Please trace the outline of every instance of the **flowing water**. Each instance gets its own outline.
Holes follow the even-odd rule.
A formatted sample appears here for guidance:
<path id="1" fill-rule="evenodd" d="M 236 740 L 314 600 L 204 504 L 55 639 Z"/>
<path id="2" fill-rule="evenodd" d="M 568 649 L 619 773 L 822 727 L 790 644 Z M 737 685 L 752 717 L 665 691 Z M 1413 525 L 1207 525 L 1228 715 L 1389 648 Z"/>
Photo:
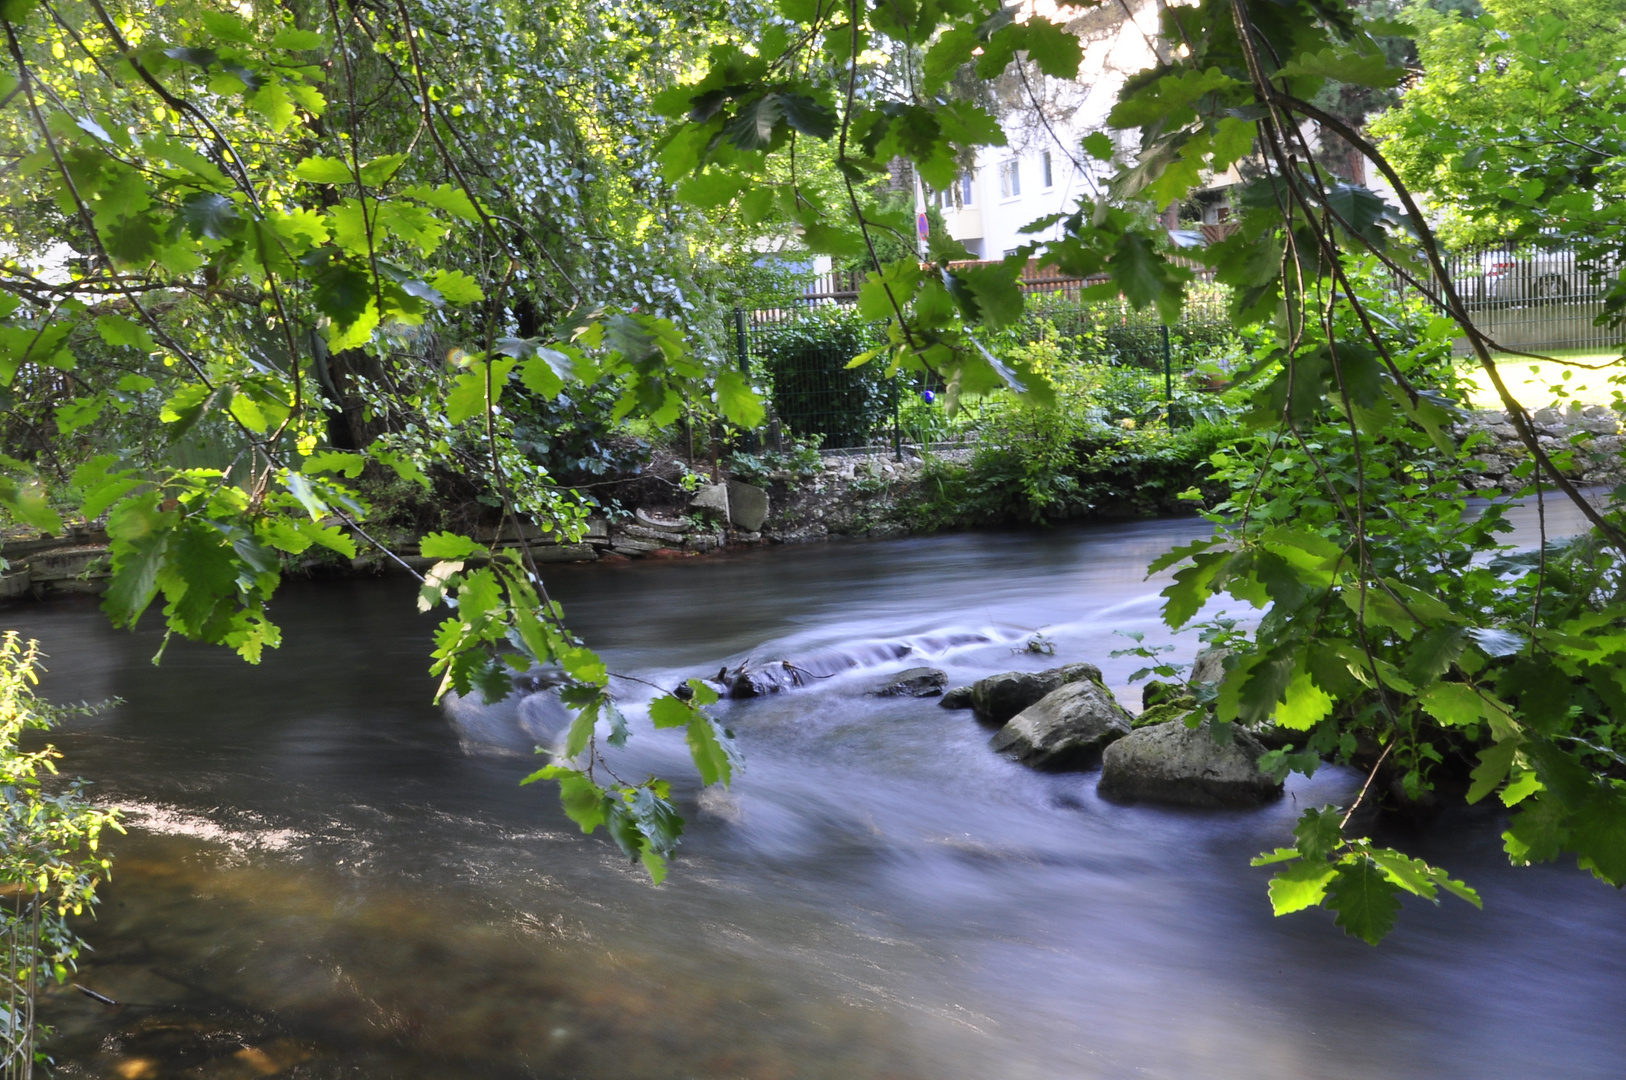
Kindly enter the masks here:
<path id="1" fill-rule="evenodd" d="M 680 738 L 636 719 L 648 692 L 626 683 L 635 736 L 614 763 L 621 775 L 665 774 L 690 824 L 668 884 L 655 889 L 601 837 L 580 837 L 545 788 L 516 786 L 560 721 L 544 697 L 436 708 L 425 668 L 431 624 L 403 579 L 290 585 L 276 606 L 288 643 L 253 669 L 226 652 L 174 643 L 154 668 L 158 634 L 112 632 L 90 602 L 7 610 L 4 621 L 42 640 L 51 656 L 46 691 L 57 700 L 123 698 L 119 707 L 56 734 L 70 770 L 93 781 L 96 798 L 128 808 L 130 833 L 111 842 L 118 861 L 78 981 L 120 1005 L 58 991 L 47 1007 L 62 1075 L 147 1077 L 998 1078 L 1617 1078 L 1626 1072 L 1626 901 L 1569 864 L 1512 870 L 1502 857 L 1495 809 L 1454 811 L 1418 834 L 1386 837 L 1477 885 L 1487 909 L 1408 901 L 1399 929 L 1377 950 L 1344 936 L 1323 912 L 1273 920 L 1251 855 L 1282 843 L 1303 806 L 1349 799 L 1360 778 L 1336 769 L 1293 779 L 1280 803 L 1250 812 L 1196 812 L 1103 803 L 1091 774 L 1040 775 L 996 757 L 970 713 L 864 694 L 888 672 L 924 662 L 947 669 L 955 685 L 1000 670 L 1090 659 L 1123 697 L 1136 659 L 1107 657 L 1131 629 L 1163 642 L 1149 559 L 1205 530 L 1199 522 L 1166 522 L 764 551 L 710 560 L 562 568 L 550 580 L 572 623 L 621 672 L 664 685 L 749 658 L 845 658 L 808 689 L 721 706 L 747 761 L 731 793 L 697 791 Z M 1055 660 L 1016 651 L 1039 628 L 1058 647 Z"/>

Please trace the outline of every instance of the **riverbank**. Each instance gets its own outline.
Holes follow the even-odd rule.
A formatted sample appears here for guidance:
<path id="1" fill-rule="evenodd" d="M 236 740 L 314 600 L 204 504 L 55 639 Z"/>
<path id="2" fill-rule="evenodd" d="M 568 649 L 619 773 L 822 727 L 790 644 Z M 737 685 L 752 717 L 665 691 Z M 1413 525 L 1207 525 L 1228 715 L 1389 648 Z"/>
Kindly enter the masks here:
<path id="1" fill-rule="evenodd" d="M 718 482 L 691 492 L 667 484 L 676 494 L 646 494 L 640 505 L 592 515 L 582 536 L 566 539 L 530 526 L 471 530 L 476 539 L 503 550 L 524 545 L 539 564 L 693 558 L 763 546 L 849 540 L 881 540 L 1024 522 L 1013 515 L 1009 489 L 1019 482 L 978 460 L 976 446 L 841 451 L 746 473 L 755 484 L 720 472 Z M 1191 447 L 1160 457 L 1125 450 L 1127 443 L 1093 448 L 1071 482 L 1076 510 L 1026 524 L 1068 519 L 1121 520 L 1194 513 L 1202 502 L 1180 498 L 1205 480 L 1207 454 Z M 94 526 L 71 528 L 63 537 L 16 536 L 0 546 L 7 567 L 0 575 L 0 601 L 104 591 L 110 578 L 107 532 Z M 1622 453 L 1626 445 L 1617 414 L 1605 406 L 1574 403 L 1568 409 L 1546 408 L 1531 414 L 1540 445 L 1581 485 L 1602 486 L 1626 481 Z M 1506 413 L 1482 409 L 1456 428 L 1457 438 L 1472 442 L 1482 470 L 1471 482 L 1473 495 L 1516 495 L 1529 480 L 1519 468 L 1527 453 Z M 384 535 L 394 555 L 365 547 L 349 561 L 321 548 L 287 560 L 286 573 L 315 577 L 367 576 L 432 567 L 436 559 L 420 556 L 414 534 Z M 1094 480 L 1094 493 L 1078 494 Z"/>

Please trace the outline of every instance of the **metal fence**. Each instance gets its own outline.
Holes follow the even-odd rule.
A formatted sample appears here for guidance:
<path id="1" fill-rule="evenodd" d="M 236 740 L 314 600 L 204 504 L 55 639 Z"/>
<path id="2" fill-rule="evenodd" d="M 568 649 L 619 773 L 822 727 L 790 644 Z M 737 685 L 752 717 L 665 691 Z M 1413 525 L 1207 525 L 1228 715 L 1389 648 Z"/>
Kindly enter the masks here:
<path id="1" fill-rule="evenodd" d="M 826 450 L 890 444 L 896 450 L 908 433 L 900 429 L 899 408 L 906 395 L 941 389 L 931 375 L 903 374 L 888 380 L 879 364 L 847 369 L 850 359 L 884 341 L 884 329 L 856 323 L 846 314 L 855 303 L 862 274 L 838 271 L 816 277 L 801 296 L 781 307 L 734 312 L 736 359 L 767 387 L 775 418 L 782 431 L 799 438 L 820 437 Z M 1084 300 L 1082 292 L 1106 279 L 1071 277 L 1031 262 L 1017 284 L 1029 298 L 1026 312 L 1027 332 L 1036 338 L 1050 326 L 1062 339 L 1081 344 L 1094 359 L 1167 371 L 1172 365 L 1186 370 L 1190 353 L 1224 339 L 1231 332 L 1225 316 L 1227 293 L 1203 270 L 1189 292 L 1184 316 L 1171 332 L 1150 308 L 1136 313 L 1125 302 Z"/>
<path id="2" fill-rule="evenodd" d="M 740 362 L 769 387 L 774 413 L 783 430 L 800 438 L 822 436 L 826 449 L 900 443 L 899 404 L 910 393 L 935 388 L 920 376 L 881 377 L 879 364 L 847 369 L 848 360 L 883 340 L 881 328 L 864 328 L 836 314 L 855 305 L 862 274 L 841 270 L 816 277 L 803 294 L 779 308 L 736 313 L 736 346 Z M 1601 354 L 1619 350 L 1626 332 L 1596 325 L 1611 278 L 1619 274 L 1619 266 L 1585 263 L 1572 250 L 1515 248 L 1503 245 L 1449 253 L 1446 265 L 1480 329 L 1501 348 L 1531 352 L 1582 351 Z M 1026 332 L 1036 338 L 1050 328 L 1084 357 L 1164 371 L 1172 390 L 1172 372 L 1190 370 L 1194 356 L 1230 340 L 1229 289 L 1214 282 L 1212 270 L 1182 259 L 1195 273 L 1180 320 L 1172 327 L 1164 326 L 1152 308 L 1136 312 L 1123 300 L 1085 300 L 1083 292 L 1107 279 L 1072 277 L 1030 262 L 1018 283 L 1027 297 Z M 1457 340 L 1457 352 L 1467 353 L 1466 339 Z"/>
<path id="3" fill-rule="evenodd" d="M 869 364 L 849 369 L 850 360 L 883 341 L 881 330 L 850 318 L 846 305 L 829 304 L 807 308 L 735 313 L 736 346 L 741 364 L 766 386 L 775 419 L 788 433 L 803 439 L 818 437 L 825 449 L 864 447 L 878 441 L 898 442 L 897 411 L 902 388 L 900 379 L 884 377 L 884 364 Z"/>
<path id="4" fill-rule="evenodd" d="M 1447 267 L 1478 328 L 1501 348 L 1529 352 L 1576 351 L 1602 354 L 1620 349 L 1624 331 L 1597 325 L 1611 277 L 1618 275 L 1620 268 L 1609 263 L 1588 263 L 1570 249 L 1518 248 L 1500 245 L 1458 251 L 1447 255 Z M 1470 351 L 1465 337 L 1456 342 L 1456 351 L 1464 354 Z"/>
<path id="5" fill-rule="evenodd" d="M 39 989 L 41 924 L 41 901 L 26 889 L 19 888 L 11 896 L 0 899 L 0 979 L 4 980 L 5 1005 L 0 1006 L 0 1080 L 30 1080 L 35 1060 L 35 1001 Z"/>

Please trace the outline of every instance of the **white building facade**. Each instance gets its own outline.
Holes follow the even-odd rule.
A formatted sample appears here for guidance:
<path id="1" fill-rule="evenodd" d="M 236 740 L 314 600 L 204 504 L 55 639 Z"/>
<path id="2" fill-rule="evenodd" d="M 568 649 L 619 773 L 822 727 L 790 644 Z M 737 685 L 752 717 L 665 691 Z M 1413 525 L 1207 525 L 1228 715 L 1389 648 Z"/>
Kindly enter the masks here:
<path id="1" fill-rule="evenodd" d="M 1033 240 L 1060 237 L 1058 225 L 1037 234 L 1024 234 L 1021 229 L 1047 215 L 1072 213 L 1082 198 L 1093 198 L 1112 173 L 1112 164 L 1094 159 L 1080 145 L 1085 136 L 1103 129 L 1126 77 L 1156 62 L 1157 0 L 1141 0 L 1137 3 L 1100 7 L 1070 21 L 1067 27 L 1079 36 L 1085 48 L 1077 82 L 1067 83 L 1028 72 L 1002 79 L 1001 122 L 1007 137 L 1007 146 L 979 148 L 975 164 L 950 191 L 929 192 L 926 197 L 941 209 L 948 233 L 979 259 L 999 259 Z M 1119 133 L 1111 133 L 1120 155 L 1132 155 L 1135 147 Z"/>

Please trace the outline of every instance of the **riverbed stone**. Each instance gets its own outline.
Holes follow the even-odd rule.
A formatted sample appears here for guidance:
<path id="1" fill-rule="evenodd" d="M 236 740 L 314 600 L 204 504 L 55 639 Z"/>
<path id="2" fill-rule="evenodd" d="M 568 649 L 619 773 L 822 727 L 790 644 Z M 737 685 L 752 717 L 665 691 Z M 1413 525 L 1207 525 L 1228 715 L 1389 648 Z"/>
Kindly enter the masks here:
<path id="1" fill-rule="evenodd" d="M 1095 680 L 1086 678 L 1063 685 L 1013 717 L 991 740 L 992 748 L 1029 767 L 1049 771 L 1086 768 L 1093 765 L 1107 746 L 1131 732 L 1130 719 L 1109 690 Z"/>
<path id="2" fill-rule="evenodd" d="M 755 532 L 760 530 L 768 518 L 770 510 L 769 494 L 762 488 L 731 479 L 727 485 L 728 512 L 733 526 L 743 532 Z"/>
<path id="3" fill-rule="evenodd" d="M 1061 686 L 1083 679 L 1101 680 L 1101 670 L 1092 664 L 1076 663 L 1037 672 L 1006 672 L 987 677 L 973 684 L 971 701 L 978 718 L 986 722 L 1002 724 Z"/>
<path id="4" fill-rule="evenodd" d="M 939 703 L 942 708 L 955 710 L 968 709 L 973 707 L 973 691 L 971 686 L 962 686 L 949 689 L 945 692 Z"/>
<path id="5" fill-rule="evenodd" d="M 1206 722 L 1194 729 L 1175 721 L 1142 728 L 1108 746 L 1102 755 L 1103 769 L 1098 791 L 1104 798 L 1126 802 L 1149 802 L 1208 808 L 1246 807 L 1259 805 L 1281 796 L 1281 785 L 1256 765 L 1266 748 L 1247 733 L 1233 730 L 1233 740 L 1222 744 L 1215 741 Z"/>
<path id="6" fill-rule="evenodd" d="M 872 696 L 893 697 L 930 697 L 942 694 L 947 682 L 947 673 L 939 669 L 927 667 L 914 667 L 898 673 L 878 688 L 871 691 Z"/>

